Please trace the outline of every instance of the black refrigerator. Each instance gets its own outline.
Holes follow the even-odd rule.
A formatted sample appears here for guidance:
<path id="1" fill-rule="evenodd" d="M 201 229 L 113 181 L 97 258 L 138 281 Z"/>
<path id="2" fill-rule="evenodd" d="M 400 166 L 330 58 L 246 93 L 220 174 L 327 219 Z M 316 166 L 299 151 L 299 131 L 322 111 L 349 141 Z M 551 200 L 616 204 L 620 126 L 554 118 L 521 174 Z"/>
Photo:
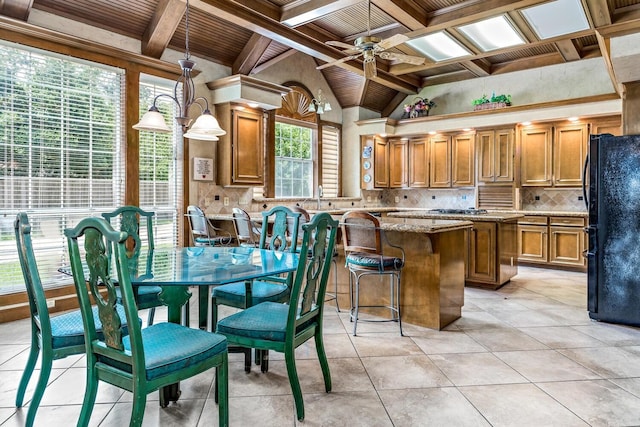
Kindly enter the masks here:
<path id="1" fill-rule="evenodd" d="M 587 258 L 588 266 L 588 306 L 589 316 L 593 319 L 606 322 L 640 326 L 640 135 L 618 137 L 607 134 L 590 136 L 588 156 L 586 165 L 583 182 L 589 216 Z"/>

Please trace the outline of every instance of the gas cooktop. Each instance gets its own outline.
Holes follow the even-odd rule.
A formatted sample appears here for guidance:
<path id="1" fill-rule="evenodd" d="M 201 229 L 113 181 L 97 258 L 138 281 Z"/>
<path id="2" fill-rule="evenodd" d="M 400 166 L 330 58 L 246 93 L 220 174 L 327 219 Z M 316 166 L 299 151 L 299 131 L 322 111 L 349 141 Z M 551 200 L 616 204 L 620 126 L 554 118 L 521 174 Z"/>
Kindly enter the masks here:
<path id="1" fill-rule="evenodd" d="M 468 209 L 434 209 L 429 211 L 431 212 L 445 214 L 455 214 L 474 215 L 478 215 L 487 214 L 487 210 L 483 209 L 479 209 L 472 208 Z"/>

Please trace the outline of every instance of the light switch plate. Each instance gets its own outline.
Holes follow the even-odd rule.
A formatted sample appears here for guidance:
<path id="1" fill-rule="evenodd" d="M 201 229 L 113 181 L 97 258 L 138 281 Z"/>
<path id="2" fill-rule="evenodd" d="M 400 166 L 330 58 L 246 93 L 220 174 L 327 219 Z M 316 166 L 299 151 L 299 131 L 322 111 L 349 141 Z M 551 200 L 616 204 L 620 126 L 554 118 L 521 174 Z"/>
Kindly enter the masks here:
<path id="1" fill-rule="evenodd" d="M 224 197 L 223 200 L 223 204 L 224 206 L 228 206 L 229 204 L 229 197 Z"/>

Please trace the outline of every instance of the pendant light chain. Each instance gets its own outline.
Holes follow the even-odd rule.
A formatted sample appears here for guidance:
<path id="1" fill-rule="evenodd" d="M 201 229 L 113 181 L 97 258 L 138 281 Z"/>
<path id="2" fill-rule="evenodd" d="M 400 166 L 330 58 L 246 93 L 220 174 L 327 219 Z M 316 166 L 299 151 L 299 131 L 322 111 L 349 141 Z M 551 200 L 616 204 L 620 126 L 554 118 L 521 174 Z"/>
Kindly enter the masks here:
<path id="1" fill-rule="evenodd" d="M 189 0 L 186 1 L 185 23 L 185 29 L 186 33 L 185 38 L 185 53 L 186 59 L 190 58 L 189 37 Z"/>

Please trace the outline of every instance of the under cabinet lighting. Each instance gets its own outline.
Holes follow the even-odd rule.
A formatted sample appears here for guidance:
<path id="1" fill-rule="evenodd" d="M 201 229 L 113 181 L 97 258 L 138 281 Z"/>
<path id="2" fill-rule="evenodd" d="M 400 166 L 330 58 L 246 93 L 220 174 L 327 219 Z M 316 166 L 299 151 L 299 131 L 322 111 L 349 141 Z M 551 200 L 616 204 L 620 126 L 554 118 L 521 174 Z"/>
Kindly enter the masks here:
<path id="1" fill-rule="evenodd" d="M 567 120 L 571 122 L 575 122 L 579 121 L 579 117 L 569 117 Z"/>
<path id="2" fill-rule="evenodd" d="M 532 124 L 532 122 L 528 121 L 524 121 L 526 122 L 522 122 L 521 125 L 524 126 L 528 126 Z"/>

